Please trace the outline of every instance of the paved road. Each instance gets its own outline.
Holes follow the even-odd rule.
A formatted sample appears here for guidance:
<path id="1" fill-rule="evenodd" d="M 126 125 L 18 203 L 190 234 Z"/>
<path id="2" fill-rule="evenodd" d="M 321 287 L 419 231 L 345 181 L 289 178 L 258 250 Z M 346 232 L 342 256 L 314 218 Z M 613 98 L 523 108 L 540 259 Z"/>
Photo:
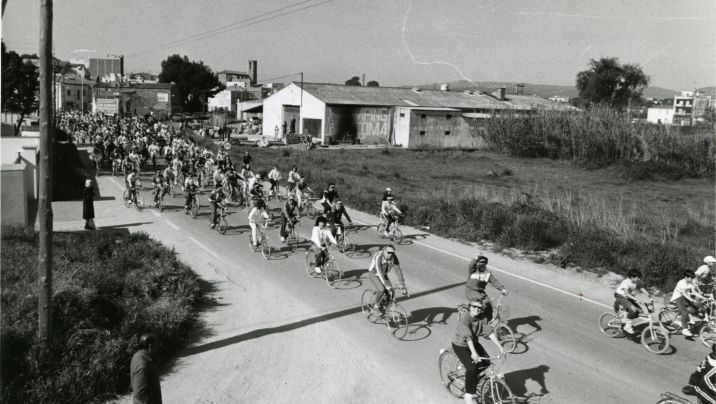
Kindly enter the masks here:
<path id="1" fill-rule="evenodd" d="M 214 285 L 216 302 L 203 317 L 211 332 L 182 354 L 162 383 L 166 402 L 379 402 L 462 402 L 446 393 L 439 382 L 436 361 L 439 349 L 449 344 L 455 327 L 455 305 L 462 302 L 467 258 L 475 254 L 475 248 L 406 228 L 407 242 L 397 247 L 412 297 L 400 301 L 412 314 L 411 330 L 404 342 L 391 338 L 385 327 L 369 323 L 359 311 L 360 294 L 371 284 L 365 277 L 370 255 L 386 243 L 371 226 L 353 236 L 358 248 L 351 254 L 334 253 L 348 281 L 338 290 L 330 289 L 324 281 L 309 278 L 303 268 L 304 251 L 279 250 L 268 260 L 248 249 L 246 210 L 230 208 L 228 234 L 222 235 L 208 227 L 208 207 L 195 220 L 181 211 L 182 199 L 168 199 L 164 213 L 149 208 L 139 212 L 121 206 L 121 178 L 99 177 L 99 184 L 104 200 L 96 203 L 98 225 L 145 231 L 177 249 L 182 259 Z M 598 284 L 528 262 L 490 254 L 495 273 L 511 292 L 505 301 L 513 327 L 522 338 L 515 354 L 509 355 L 503 371 L 513 392 L 531 403 L 653 403 L 663 391 L 678 391 L 706 351 L 699 343 L 674 337 L 670 354 L 657 356 L 647 352 L 640 344 L 626 339 L 610 339 L 598 332 L 597 319 L 611 304 L 611 291 Z M 351 210 L 355 223 L 376 224 L 377 218 Z M 309 220 L 304 220 L 300 230 L 302 238 L 310 237 Z M 279 248 L 277 229 L 268 232 L 273 245 Z M 484 342 L 489 352 L 495 352 L 490 341 Z M 200 201 L 206 206 L 206 192 Z"/>

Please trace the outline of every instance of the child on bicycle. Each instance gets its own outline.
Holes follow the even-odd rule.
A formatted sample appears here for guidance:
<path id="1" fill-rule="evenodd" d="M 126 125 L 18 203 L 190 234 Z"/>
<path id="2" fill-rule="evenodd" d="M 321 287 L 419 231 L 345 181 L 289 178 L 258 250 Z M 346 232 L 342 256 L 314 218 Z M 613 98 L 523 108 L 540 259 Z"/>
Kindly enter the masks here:
<path id="1" fill-rule="evenodd" d="M 258 199 L 255 205 L 248 214 L 248 219 L 251 230 L 251 236 L 252 244 L 258 248 L 259 240 L 257 236 L 257 226 L 262 225 L 262 233 L 265 232 L 267 226 L 270 221 L 270 218 L 266 210 L 266 205 L 263 199 Z"/>
<path id="2" fill-rule="evenodd" d="M 288 235 L 288 231 L 287 226 L 290 224 L 291 227 L 295 226 L 299 219 L 298 205 L 294 194 L 290 194 L 288 199 L 284 205 L 282 209 L 281 216 L 281 220 L 280 237 L 282 242 L 285 242 Z"/>
<path id="3" fill-rule="evenodd" d="M 213 190 L 209 196 L 209 203 L 211 207 L 211 217 L 210 215 L 211 228 L 214 229 L 218 222 L 219 218 L 219 210 L 225 205 L 226 201 L 226 195 L 222 187 L 218 187 Z"/>
<path id="4" fill-rule="evenodd" d="M 320 274 L 322 272 L 321 268 L 328 258 L 325 248 L 326 248 L 329 241 L 332 245 L 337 245 L 337 241 L 326 227 L 327 219 L 323 216 L 319 216 L 316 220 L 315 225 L 313 228 L 311 237 L 312 247 L 315 253 L 315 272 Z"/>
<path id="5" fill-rule="evenodd" d="M 484 299 L 486 305 L 485 312 L 492 316 L 497 314 L 493 309 L 492 305 L 485 290 L 488 284 L 491 284 L 504 295 L 508 294 L 507 290 L 497 279 L 492 272 L 487 269 L 488 258 L 478 253 L 477 257 L 472 259 L 468 265 L 468 278 L 465 285 L 465 297 L 469 301 L 475 298 Z"/>
<path id="6" fill-rule="evenodd" d="M 394 200 L 395 198 L 392 196 L 387 196 L 385 200 L 382 202 L 381 209 L 381 219 L 386 221 L 386 227 L 383 236 L 386 237 L 390 237 L 390 230 L 391 224 L 393 224 L 402 213 L 398 208 Z"/>
<path id="7" fill-rule="evenodd" d="M 335 201 L 335 205 L 327 214 L 328 221 L 330 225 L 331 229 L 331 233 L 337 238 L 339 233 L 338 231 L 340 228 L 340 235 L 344 234 L 345 230 L 345 227 L 342 221 L 342 217 L 344 217 L 348 220 L 348 224 L 352 226 L 352 221 L 345 208 L 342 202 L 343 201 L 339 199 Z"/>
<path id="8" fill-rule="evenodd" d="M 682 279 L 675 286 L 670 302 L 674 304 L 678 308 L 680 315 L 680 320 L 675 321 L 682 329 L 681 333 L 685 336 L 690 337 L 694 335 L 689 329 L 689 324 L 696 324 L 696 319 L 691 319 L 691 314 L 697 314 L 700 306 L 700 302 L 706 298 L 698 292 L 694 281 L 695 275 L 692 270 L 685 271 Z"/>
<path id="9" fill-rule="evenodd" d="M 460 316 L 452 343 L 453 350 L 465 368 L 465 390 L 464 399 L 467 404 L 474 404 L 472 399 L 475 395 L 481 372 L 485 368 L 489 365 L 489 360 L 481 359 L 489 356 L 485 350 L 479 342 L 478 337 L 488 335 L 488 337 L 498 348 L 501 356 L 505 353 L 494 332 L 494 328 L 491 322 L 491 317 L 485 311 L 487 305 L 483 299 L 475 298 L 470 301 L 468 314 Z"/>
<path id="10" fill-rule="evenodd" d="M 614 294 L 615 300 L 614 306 L 616 311 L 620 305 L 628 312 L 623 327 L 624 331 L 630 334 L 634 334 L 632 322 L 633 319 L 638 318 L 640 310 L 633 292 L 638 289 L 641 292 L 648 295 L 648 292 L 642 287 L 638 287 L 640 272 L 633 269 L 628 272 L 627 277 L 622 281 L 616 289 Z"/>

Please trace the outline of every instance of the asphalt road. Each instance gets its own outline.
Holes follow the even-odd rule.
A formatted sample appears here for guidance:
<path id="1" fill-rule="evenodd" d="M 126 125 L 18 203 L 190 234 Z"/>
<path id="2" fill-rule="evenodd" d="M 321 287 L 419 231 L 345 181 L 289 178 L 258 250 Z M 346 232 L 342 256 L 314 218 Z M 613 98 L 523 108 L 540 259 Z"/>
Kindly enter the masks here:
<path id="1" fill-rule="evenodd" d="M 358 248 L 351 254 L 334 253 L 346 280 L 340 289 L 330 289 L 324 280 L 309 278 L 304 269 L 304 247 L 293 252 L 286 248 L 275 251 L 269 261 L 249 249 L 246 209 L 229 208 L 229 231 L 224 236 L 208 227 L 207 191 L 200 198 L 203 208 L 196 220 L 182 212 L 183 198 L 167 199 L 162 214 L 150 207 L 139 212 L 121 205 L 121 177 L 98 178 L 103 201 L 96 202 L 97 225 L 147 232 L 164 243 L 175 247 L 181 258 L 215 286 L 215 303 L 202 318 L 211 331 L 182 354 L 162 381 L 165 402 L 316 402 L 457 403 L 462 401 L 449 395 L 440 383 L 437 367 L 438 350 L 450 344 L 456 321 L 455 306 L 463 301 L 468 258 L 476 255 L 473 247 L 403 227 L 407 240 L 396 248 L 412 295 L 399 301 L 412 314 L 410 330 L 404 342 L 392 337 L 384 326 L 369 323 L 358 308 L 362 291 L 371 286 L 366 276 L 370 256 L 388 241 L 377 236 L 374 226 L 378 217 L 351 211 L 355 223 L 368 224 L 352 236 Z M 699 343 L 675 335 L 667 355 L 650 354 L 635 340 L 606 338 L 598 329 L 598 317 L 611 306 L 611 291 L 598 284 L 536 264 L 489 253 L 495 274 L 511 293 L 504 299 L 512 326 L 521 340 L 515 353 L 509 355 L 502 371 L 513 392 L 529 403 L 655 403 L 662 392 L 679 390 L 707 350 Z M 302 239 L 310 238 L 310 220 L 304 219 L 299 232 Z M 276 226 L 268 232 L 272 246 L 280 248 Z M 483 341 L 488 352 L 496 353 L 491 341 Z M 280 207 L 279 202 L 269 202 L 273 209 Z"/>

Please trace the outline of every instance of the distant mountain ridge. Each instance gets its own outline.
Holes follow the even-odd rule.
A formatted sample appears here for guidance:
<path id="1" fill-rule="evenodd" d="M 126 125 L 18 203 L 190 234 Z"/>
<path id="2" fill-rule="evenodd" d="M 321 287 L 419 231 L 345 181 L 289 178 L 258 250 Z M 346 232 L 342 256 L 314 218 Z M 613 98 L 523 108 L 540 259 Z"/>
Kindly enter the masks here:
<path id="1" fill-rule="evenodd" d="M 578 92 L 575 86 L 524 83 L 524 94 L 533 94 L 545 98 L 549 98 L 555 96 L 572 98 L 578 96 Z M 506 87 L 506 94 L 515 94 L 516 82 L 478 82 L 479 85 L 477 89 L 484 92 L 492 92 L 501 87 Z M 659 87 L 647 87 L 643 94 L 643 98 L 669 98 L 674 96 L 680 94 L 680 91 L 672 90 Z M 451 91 L 456 91 L 471 90 L 475 89 L 475 85 L 468 81 L 464 80 L 460 80 L 447 83 Z M 698 90 L 708 95 L 716 95 L 716 86 L 699 88 Z M 440 84 L 417 85 L 416 87 L 423 89 L 440 89 Z"/>

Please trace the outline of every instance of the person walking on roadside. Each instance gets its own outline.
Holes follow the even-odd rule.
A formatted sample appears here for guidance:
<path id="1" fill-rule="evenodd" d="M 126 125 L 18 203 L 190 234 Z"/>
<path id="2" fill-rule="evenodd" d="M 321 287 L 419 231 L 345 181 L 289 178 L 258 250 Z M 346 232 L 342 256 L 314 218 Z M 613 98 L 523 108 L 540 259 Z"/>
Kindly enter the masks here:
<path id="1" fill-rule="evenodd" d="M 139 349 L 132 358 L 130 368 L 131 385 L 133 393 L 133 404 L 162 404 L 162 399 L 158 367 L 154 359 L 158 345 L 157 337 L 154 334 L 148 333 L 142 335 L 139 340 Z"/>
<path id="2" fill-rule="evenodd" d="M 96 193 L 91 179 L 86 179 L 85 184 L 83 191 L 83 218 L 85 221 L 85 230 L 95 230 L 94 218 L 95 216 L 94 211 L 93 200 Z"/>

